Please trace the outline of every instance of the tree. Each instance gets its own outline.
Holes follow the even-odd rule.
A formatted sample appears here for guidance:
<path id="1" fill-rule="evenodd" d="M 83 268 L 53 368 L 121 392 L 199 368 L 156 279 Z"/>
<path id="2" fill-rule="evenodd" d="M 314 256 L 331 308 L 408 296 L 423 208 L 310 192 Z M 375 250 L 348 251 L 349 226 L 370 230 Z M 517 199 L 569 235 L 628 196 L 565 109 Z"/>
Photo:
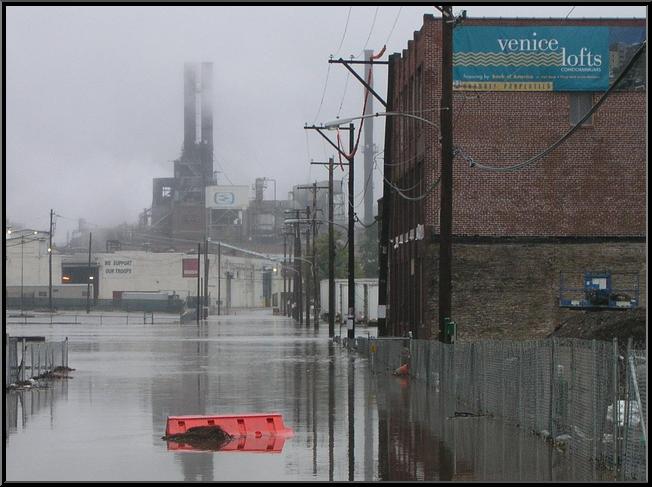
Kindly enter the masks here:
<path id="1" fill-rule="evenodd" d="M 360 264 L 360 273 L 355 276 L 367 278 L 378 278 L 378 231 L 375 225 L 365 228 L 359 232 L 355 239 L 361 242 L 357 245 L 356 262 Z"/>
<path id="2" fill-rule="evenodd" d="M 316 262 L 316 267 L 319 279 L 327 279 L 329 275 L 329 254 L 328 249 L 329 239 L 328 232 L 324 232 L 316 238 L 315 244 Z M 335 278 L 338 279 L 346 278 L 348 275 L 348 266 L 347 252 L 345 248 L 345 241 L 342 240 L 342 234 L 336 230 L 335 233 Z"/>

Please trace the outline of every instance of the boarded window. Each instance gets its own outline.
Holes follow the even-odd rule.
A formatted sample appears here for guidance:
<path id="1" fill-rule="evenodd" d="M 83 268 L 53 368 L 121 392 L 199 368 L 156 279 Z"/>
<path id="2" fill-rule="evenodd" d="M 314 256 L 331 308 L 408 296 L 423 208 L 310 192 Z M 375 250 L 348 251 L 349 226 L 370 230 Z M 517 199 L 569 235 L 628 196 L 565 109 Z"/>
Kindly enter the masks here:
<path id="1" fill-rule="evenodd" d="M 593 106 L 593 97 L 592 93 L 569 93 L 570 115 L 570 124 L 573 125 L 577 124 Z M 593 125 L 593 114 L 583 124 L 583 126 L 588 126 Z"/>

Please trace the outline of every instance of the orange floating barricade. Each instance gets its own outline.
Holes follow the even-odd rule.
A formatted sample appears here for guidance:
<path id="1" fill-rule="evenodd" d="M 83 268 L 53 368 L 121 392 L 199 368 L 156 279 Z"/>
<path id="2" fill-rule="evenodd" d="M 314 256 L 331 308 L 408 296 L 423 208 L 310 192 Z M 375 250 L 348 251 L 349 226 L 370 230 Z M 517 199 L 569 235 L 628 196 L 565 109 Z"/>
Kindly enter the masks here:
<path id="1" fill-rule="evenodd" d="M 167 417 L 166 436 L 186 433 L 190 428 L 217 426 L 234 438 L 229 443 L 221 447 L 219 451 L 242 451 L 281 452 L 285 439 L 293 436 L 293 430 L 284 425 L 282 415 L 277 413 L 265 414 L 258 414 L 226 415 L 198 416 L 171 416 Z M 167 446 L 172 450 L 179 450 L 194 449 L 188 443 L 169 441 Z"/>

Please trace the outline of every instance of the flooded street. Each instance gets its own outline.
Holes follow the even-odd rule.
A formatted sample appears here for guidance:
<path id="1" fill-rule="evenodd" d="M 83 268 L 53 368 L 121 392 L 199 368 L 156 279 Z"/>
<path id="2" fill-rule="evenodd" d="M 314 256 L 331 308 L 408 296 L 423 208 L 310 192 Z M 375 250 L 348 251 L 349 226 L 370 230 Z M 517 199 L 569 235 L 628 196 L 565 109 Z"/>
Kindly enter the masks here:
<path id="1" fill-rule="evenodd" d="M 591 479 L 591 470 L 574 464 L 567 454 L 551 448 L 542 440 L 488 418 L 447 418 L 437 410 L 437 391 L 417 382 L 394 377 L 384 370 L 371 373 L 369 359 L 350 355 L 338 344 L 329 343 L 327 323 L 322 323 L 318 332 L 264 311 L 211 319 L 202 325 L 112 323 L 107 317 L 101 324 L 7 324 L 9 335 L 43 335 L 52 340 L 69 339 L 69 363 L 73 379 L 54 381 L 48 389 L 6 393 L 6 476 L 8 480 L 450 480 L 538 480 Z M 279 413 L 295 436 L 286 440 L 280 453 L 171 451 L 163 439 L 167 415 L 251 413 Z M 375 334 L 375 329 L 357 328 L 358 335 Z"/>

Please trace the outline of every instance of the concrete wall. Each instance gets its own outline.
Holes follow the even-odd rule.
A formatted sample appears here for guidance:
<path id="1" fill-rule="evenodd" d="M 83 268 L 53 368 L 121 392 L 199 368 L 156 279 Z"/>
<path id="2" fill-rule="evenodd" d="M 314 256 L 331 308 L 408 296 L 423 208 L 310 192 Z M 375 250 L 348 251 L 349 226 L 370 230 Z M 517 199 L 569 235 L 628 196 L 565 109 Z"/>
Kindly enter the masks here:
<path id="1" fill-rule="evenodd" d="M 113 299 L 113 291 L 175 291 L 182 299 L 196 295 L 197 278 L 182 277 L 182 259 L 196 259 L 196 255 L 180 253 L 154 253 L 142 251 L 121 251 L 112 253 L 98 252 L 92 254 L 92 261 L 99 265 L 98 299 Z M 226 272 L 232 272 L 234 277 L 231 282 L 232 295 L 230 307 L 239 308 L 264 307 L 262 279 L 262 267 L 271 267 L 274 262 L 257 258 L 228 256 L 222 255 L 221 290 L 223 306 L 226 306 Z M 24 243 L 22 263 L 23 267 L 23 284 L 33 286 L 48 285 L 48 267 L 47 240 L 39 242 Z M 21 286 L 21 244 L 6 248 L 6 286 Z M 53 253 L 52 276 L 53 285 L 61 285 L 62 261 L 84 263 L 88 260 L 87 254 L 64 255 Z M 211 298 L 211 305 L 216 305 L 217 293 L 217 255 L 209 254 L 209 291 Z M 281 274 L 277 271 L 272 277 L 272 293 L 282 291 L 283 283 Z M 201 259 L 201 277 L 203 277 L 203 255 Z"/>

